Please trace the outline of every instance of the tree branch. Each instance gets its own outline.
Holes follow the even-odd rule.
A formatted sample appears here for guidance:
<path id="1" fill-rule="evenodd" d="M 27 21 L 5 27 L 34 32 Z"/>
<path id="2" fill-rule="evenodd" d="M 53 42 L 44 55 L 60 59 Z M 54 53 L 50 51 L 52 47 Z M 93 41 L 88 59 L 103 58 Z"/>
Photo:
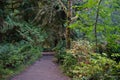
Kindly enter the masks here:
<path id="1" fill-rule="evenodd" d="M 63 3 L 61 0 L 58 0 L 58 1 L 62 7 L 65 13 L 67 14 L 67 8 Z"/>

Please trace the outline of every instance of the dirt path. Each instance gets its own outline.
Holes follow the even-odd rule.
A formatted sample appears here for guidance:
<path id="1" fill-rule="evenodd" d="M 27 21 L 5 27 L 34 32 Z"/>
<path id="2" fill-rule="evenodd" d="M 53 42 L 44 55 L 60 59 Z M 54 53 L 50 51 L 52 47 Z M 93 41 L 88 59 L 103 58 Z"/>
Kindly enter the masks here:
<path id="1" fill-rule="evenodd" d="M 43 56 L 39 61 L 35 61 L 37 62 L 29 68 L 24 72 L 18 75 L 12 79 L 10 80 L 70 80 L 68 77 L 64 76 L 62 72 L 60 70 L 58 66 L 58 64 L 57 66 L 54 62 L 53 64 L 52 58 L 53 60 L 53 56 Z"/>

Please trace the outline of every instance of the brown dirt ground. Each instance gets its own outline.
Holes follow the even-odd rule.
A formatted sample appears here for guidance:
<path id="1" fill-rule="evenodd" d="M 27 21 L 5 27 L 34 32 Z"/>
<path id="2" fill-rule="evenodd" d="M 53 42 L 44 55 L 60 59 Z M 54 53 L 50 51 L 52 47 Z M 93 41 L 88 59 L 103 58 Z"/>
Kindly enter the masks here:
<path id="1" fill-rule="evenodd" d="M 10 80 L 71 80 L 69 78 L 62 73 L 58 65 L 53 62 L 52 59 L 55 57 L 48 55 L 50 56 L 44 56 L 39 60 L 34 63 L 36 64 L 34 64 L 27 69 L 23 72 L 20 74 L 16 76 L 12 79 Z"/>

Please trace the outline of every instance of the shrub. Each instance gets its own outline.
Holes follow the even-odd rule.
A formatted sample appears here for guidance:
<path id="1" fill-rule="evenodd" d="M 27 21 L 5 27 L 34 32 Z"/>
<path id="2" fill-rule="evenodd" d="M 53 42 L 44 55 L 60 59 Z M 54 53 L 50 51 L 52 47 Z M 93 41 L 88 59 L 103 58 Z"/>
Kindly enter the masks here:
<path id="1" fill-rule="evenodd" d="M 110 58 L 118 62 L 120 61 L 120 56 L 115 56 L 120 53 L 120 36 L 118 35 L 111 35 L 109 39 L 108 37 L 107 43 L 108 42 L 106 46 L 106 52 L 109 58 Z"/>
<path id="2" fill-rule="evenodd" d="M 91 45 L 85 44 L 85 40 L 83 44 L 82 43 L 84 41 L 79 42 L 74 42 L 74 45 L 72 46 L 76 46 L 71 48 L 73 49 L 61 51 L 65 53 L 60 53 L 58 54 L 64 54 L 64 56 L 62 56 L 63 65 L 62 63 L 62 65 L 63 69 L 67 75 L 68 75 L 74 80 L 118 80 L 119 78 L 120 70 L 119 72 L 120 66 L 120 64 L 116 63 L 115 61 L 108 58 L 107 59 L 107 54 L 104 53 L 103 55 L 95 53 L 92 52 L 92 48 Z M 89 52 L 85 51 L 88 50 Z M 58 55 L 60 56 L 62 55 Z"/>
<path id="3" fill-rule="evenodd" d="M 20 67 L 20 66 L 28 64 L 28 63 L 33 61 L 39 57 L 41 56 L 42 47 L 41 49 L 40 45 L 38 48 L 38 46 L 34 46 L 25 41 L 21 41 L 21 42 L 13 44 L 9 43 L 3 44 L 0 45 L 0 76 L 3 78 L 8 75 L 15 74 L 13 73 L 17 71 L 14 71 Z"/>
<path id="4" fill-rule="evenodd" d="M 108 78 L 108 80 L 112 79 L 116 80 L 114 79 L 118 79 L 118 73 L 117 71 L 115 76 L 113 73 L 114 73 L 114 69 L 116 71 L 114 68 L 116 66 L 117 66 L 116 62 L 112 60 L 105 57 L 100 57 L 102 56 L 97 54 L 93 54 L 92 53 L 90 62 L 91 63 L 87 64 L 83 62 L 80 62 L 79 65 L 75 66 L 73 70 L 72 71 L 71 70 L 72 74 L 76 75 L 73 77 L 76 77 L 82 80 L 84 78 L 91 80 L 101 80 L 99 79 L 103 80 L 107 80 Z"/>
<path id="5" fill-rule="evenodd" d="M 72 46 L 70 50 L 70 53 L 72 50 L 72 53 L 76 53 L 74 54 L 79 53 L 90 54 L 88 53 L 92 52 L 92 45 L 89 41 L 83 40 L 77 40 L 79 41 L 74 41 L 72 42 Z"/>
<path id="6" fill-rule="evenodd" d="M 114 61 L 105 57 L 100 56 L 102 55 L 96 54 L 94 53 L 90 55 L 89 63 L 83 62 L 85 61 L 79 62 L 78 62 L 74 56 L 71 55 L 73 54 L 66 53 L 69 54 L 65 56 L 63 64 L 63 69 L 67 75 L 68 75 L 74 79 L 77 80 L 84 80 L 82 79 L 89 80 L 101 80 L 99 79 L 104 80 L 115 80 L 119 79 L 119 74 L 120 64 L 118 64 Z M 71 56 L 68 56 L 69 55 Z"/>
<path id="7" fill-rule="evenodd" d="M 14 68 L 20 65 L 21 64 L 26 62 L 27 59 L 27 61 L 32 58 L 34 54 L 38 53 L 40 53 L 38 52 L 42 50 L 37 51 L 39 50 L 35 47 L 34 47 L 31 45 L 27 43 L 23 44 L 25 45 L 21 44 L 17 45 L 9 44 L 3 45 L 1 49 L 0 50 L 1 57 L 0 58 L 1 59 L 3 64 L 5 68 Z"/>

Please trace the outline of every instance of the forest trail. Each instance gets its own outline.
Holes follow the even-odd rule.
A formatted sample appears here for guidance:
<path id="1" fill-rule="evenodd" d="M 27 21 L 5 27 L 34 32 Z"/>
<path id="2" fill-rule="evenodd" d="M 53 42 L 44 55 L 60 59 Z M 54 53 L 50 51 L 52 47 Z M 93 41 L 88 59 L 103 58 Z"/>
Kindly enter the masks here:
<path id="1" fill-rule="evenodd" d="M 53 62 L 53 57 L 54 59 L 53 55 L 47 55 L 45 54 L 41 59 L 37 61 L 31 66 L 22 73 L 16 76 L 12 79 L 10 80 L 71 80 L 69 78 L 64 75 L 63 74 L 60 70 L 58 65 Z M 47 54 L 49 54 L 48 52 Z"/>

